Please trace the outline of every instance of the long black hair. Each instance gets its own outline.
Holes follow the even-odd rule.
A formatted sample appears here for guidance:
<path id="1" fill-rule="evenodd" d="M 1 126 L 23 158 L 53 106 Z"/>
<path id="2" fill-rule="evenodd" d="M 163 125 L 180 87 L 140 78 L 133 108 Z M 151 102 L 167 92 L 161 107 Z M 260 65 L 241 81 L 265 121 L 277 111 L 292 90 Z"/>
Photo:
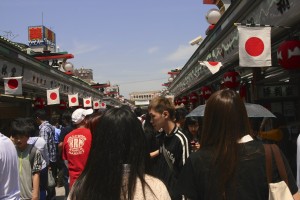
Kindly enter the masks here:
<path id="1" fill-rule="evenodd" d="M 89 156 L 85 168 L 73 187 L 71 197 L 72 200 L 79 200 L 83 199 L 96 200 L 102 199 L 104 200 L 133 199 L 136 182 L 138 177 L 141 181 L 143 189 L 148 186 L 145 181 L 144 177 L 145 173 L 145 163 L 149 156 L 146 146 L 146 142 L 141 123 L 137 118 L 133 112 L 126 108 L 121 107 L 119 108 L 111 108 L 104 113 L 95 129 L 92 140 L 92 144 Z M 129 175 L 125 179 L 125 186 L 124 183 L 124 177 L 125 173 L 123 168 L 126 163 L 129 167 Z"/>

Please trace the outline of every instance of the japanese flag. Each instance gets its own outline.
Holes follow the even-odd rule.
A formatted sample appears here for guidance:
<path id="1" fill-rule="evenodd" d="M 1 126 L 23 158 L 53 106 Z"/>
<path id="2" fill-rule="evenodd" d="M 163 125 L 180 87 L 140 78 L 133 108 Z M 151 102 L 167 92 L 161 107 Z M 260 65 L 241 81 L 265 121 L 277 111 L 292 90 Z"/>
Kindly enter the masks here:
<path id="1" fill-rule="evenodd" d="M 106 103 L 105 102 L 101 102 L 100 107 L 101 108 L 106 108 Z"/>
<path id="2" fill-rule="evenodd" d="M 61 104 L 60 103 L 59 88 L 54 89 L 48 90 L 47 91 L 47 105 Z"/>
<path id="3" fill-rule="evenodd" d="M 20 95 L 22 95 L 22 83 L 21 81 L 22 77 L 7 77 L 9 78 L 4 78 L 3 77 L 4 81 L 5 94 Z"/>
<path id="4" fill-rule="evenodd" d="M 97 101 L 93 101 L 93 109 L 99 109 L 100 107 L 100 103 L 98 99 Z"/>
<path id="5" fill-rule="evenodd" d="M 92 107 L 92 102 L 91 97 L 86 97 L 88 98 L 83 98 L 83 107 Z"/>
<path id="6" fill-rule="evenodd" d="M 258 67 L 271 66 L 271 36 L 270 38 L 271 31 L 271 27 L 238 27 L 239 37 L 239 65 L 243 67 Z"/>
<path id="7" fill-rule="evenodd" d="M 204 64 L 210 71 L 213 75 L 214 74 L 219 71 L 219 70 L 222 65 L 222 64 L 221 62 L 209 61 L 202 61 L 204 62 L 200 62 L 200 64 Z"/>
<path id="8" fill-rule="evenodd" d="M 78 97 L 78 93 L 75 94 L 69 95 L 68 96 L 68 100 L 70 108 L 71 107 L 80 105 L 79 104 Z"/>

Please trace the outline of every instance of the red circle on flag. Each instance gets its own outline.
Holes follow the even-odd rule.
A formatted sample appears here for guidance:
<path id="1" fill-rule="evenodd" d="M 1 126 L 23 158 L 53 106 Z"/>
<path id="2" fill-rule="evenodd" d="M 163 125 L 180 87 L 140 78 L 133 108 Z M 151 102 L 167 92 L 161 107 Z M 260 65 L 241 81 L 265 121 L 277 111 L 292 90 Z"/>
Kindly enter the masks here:
<path id="1" fill-rule="evenodd" d="M 50 95 L 50 97 L 53 101 L 54 100 L 57 98 L 57 94 L 54 92 L 53 91 Z"/>
<path id="2" fill-rule="evenodd" d="M 262 54 L 264 50 L 264 43 L 260 38 L 254 37 L 252 37 L 248 39 L 245 44 L 245 49 L 247 53 L 251 56 L 258 56 Z"/>
<path id="3" fill-rule="evenodd" d="M 86 100 L 86 104 L 90 104 L 90 100 Z"/>
<path id="4" fill-rule="evenodd" d="M 208 63 L 213 66 L 219 65 L 218 64 L 218 62 L 209 61 Z"/>
<path id="5" fill-rule="evenodd" d="M 76 103 L 77 99 L 76 97 L 72 97 L 71 100 L 72 103 Z"/>
<path id="6" fill-rule="evenodd" d="M 97 108 L 99 106 L 98 102 L 96 102 L 95 105 Z"/>
<path id="7" fill-rule="evenodd" d="M 15 79 L 12 79 L 8 80 L 7 84 L 10 89 L 16 89 L 18 86 L 18 81 Z"/>

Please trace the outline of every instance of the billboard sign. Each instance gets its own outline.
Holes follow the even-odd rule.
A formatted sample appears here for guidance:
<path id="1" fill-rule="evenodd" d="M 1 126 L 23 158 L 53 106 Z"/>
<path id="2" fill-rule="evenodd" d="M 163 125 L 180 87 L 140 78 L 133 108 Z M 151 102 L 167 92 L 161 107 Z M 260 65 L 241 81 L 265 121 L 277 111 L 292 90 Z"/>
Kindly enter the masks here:
<path id="1" fill-rule="evenodd" d="M 51 30 L 44 26 L 29 26 L 28 29 L 28 34 L 29 46 L 48 46 L 55 47 L 56 45 L 56 38 L 55 33 Z"/>

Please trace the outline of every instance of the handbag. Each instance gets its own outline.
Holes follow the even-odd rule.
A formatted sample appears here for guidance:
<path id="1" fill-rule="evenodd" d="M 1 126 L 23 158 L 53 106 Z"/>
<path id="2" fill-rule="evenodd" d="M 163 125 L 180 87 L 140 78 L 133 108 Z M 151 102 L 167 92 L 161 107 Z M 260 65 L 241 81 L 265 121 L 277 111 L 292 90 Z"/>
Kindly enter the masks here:
<path id="1" fill-rule="evenodd" d="M 55 180 L 52 174 L 52 171 L 50 170 L 48 170 L 48 187 L 55 187 L 56 185 Z"/>
<path id="2" fill-rule="evenodd" d="M 273 144 L 264 144 L 265 153 L 266 161 L 266 169 L 267 179 L 269 186 L 269 200 L 294 200 L 293 196 L 290 191 L 288 187 L 288 180 L 286 171 L 284 163 L 281 154 L 277 145 Z M 276 183 L 272 183 L 272 154 L 274 154 L 275 162 L 278 171 L 282 181 Z"/>

